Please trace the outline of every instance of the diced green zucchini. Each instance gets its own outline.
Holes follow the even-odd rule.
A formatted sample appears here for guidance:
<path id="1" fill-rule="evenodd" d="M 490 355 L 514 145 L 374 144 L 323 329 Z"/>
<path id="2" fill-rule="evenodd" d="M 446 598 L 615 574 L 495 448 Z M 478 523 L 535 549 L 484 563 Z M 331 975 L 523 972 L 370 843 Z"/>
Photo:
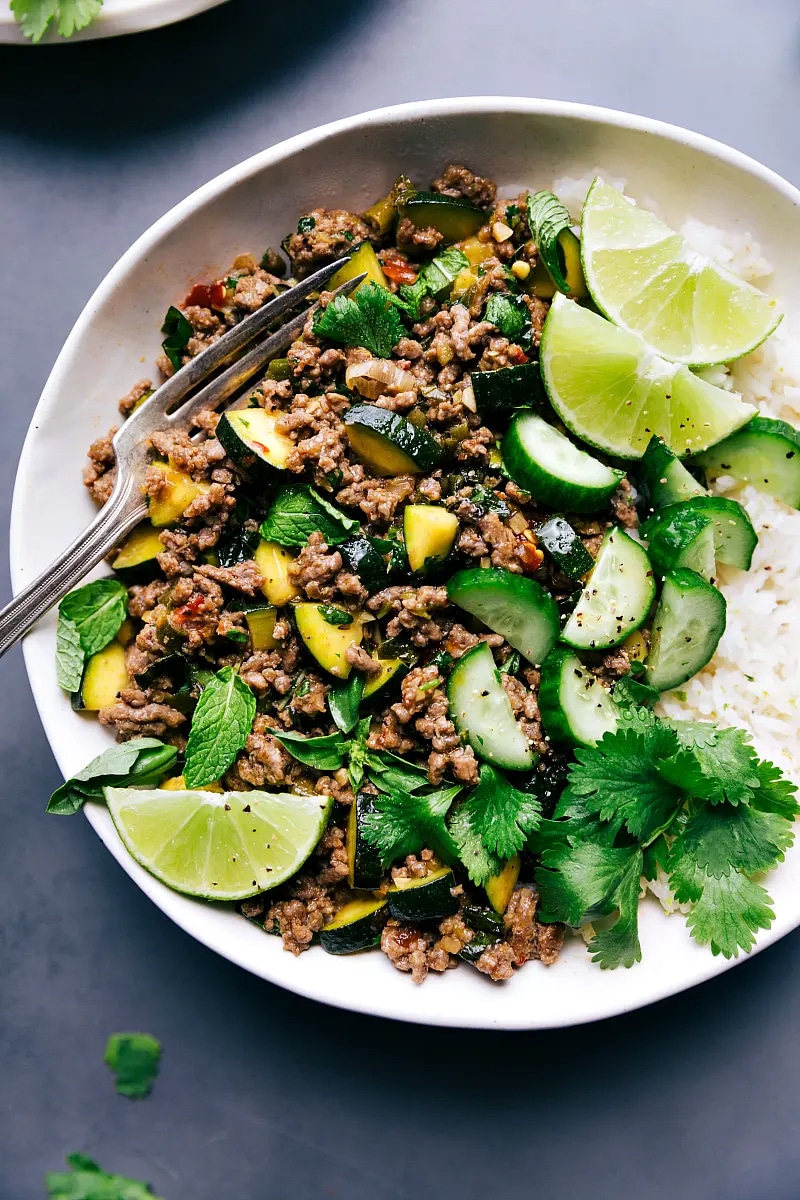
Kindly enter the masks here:
<path id="1" fill-rule="evenodd" d="M 658 436 L 653 436 L 648 444 L 644 454 L 638 465 L 638 473 L 646 489 L 651 504 L 655 510 L 697 496 L 707 495 L 706 491 L 681 461 Z"/>
<path id="2" fill-rule="evenodd" d="M 450 867 L 441 867 L 420 878 L 413 877 L 397 879 L 386 893 L 386 898 L 391 915 L 397 919 L 407 921 L 423 921 L 437 919 L 452 915 L 458 911 L 458 899 L 452 894 L 457 882 Z"/>
<path id="3" fill-rule="evenodd" d="M 477 411 L 482 415 L 490 416 L 496 413 L 502 413 L 525 408 L 539 408 L 546 400 L 538 361 L 483 371 L 475 371 L 470 375 Z"/>
<path id="4" fill-rule="evenodd" d="M 488 899 L 494 911 L 500 915 L 505 913 L 517 883 L 521 868 L 521 856 L 517 854 L 508 859 L 499 873 L 489 878 L 485 885 L 485 891 Z"/>
<path id="5" fill-rule="evenodd" d="M 710 478 L 714 479 L 721 475 L 730 475 L 739 482 L 749 484 L 795 508 L 800 508 L 800 431 L 784 421 L 763 417 L 754 417 L 742 429 L 698 456 L 693 460 L 705 469 Z"/>
<path id="6" fill-rule="evenodd" d="M 516 722 L 511 705 L 494 662 L 491 650 L 485 642 L 481 642 L 466 653 L 456 664 L 449 677 L 447 687 L 450 715 L 458 731 L 480 758 L 494 765 L 510 770 L 527 770 L 536 761 L 533 747 Z"/>
<path id="7" fill-rule="evenodd" d="M 477 931 L 471 941 L 463 945 L 457 956 L 463 961 L 473 964 L 477 962 L 485 951 L 497 945 L 501 939 L 501 935 L 492 934 L 482 931 Z"/>
<path id="8" fill-rule="evenodd" d="M 369 241 L 364 241 L 349 251 L 350 258 L 331 279 L 327 286 L 328 291 L 333 291 L 345 283 L 364 273 L 368 276 L 355 290 L 357 291 L 367 283 L 372 282 L 388 290 L 389 285 L 373 246 Z"/>
<path id="9" fill-rule="evenodd" d="M 114 641 L 103 649 L 91 656 L 86 663 L 79 690 L 71 695 L 72 708 L 76 710 L 98 711 L 114 704 L 118 698 L 120 691 L 131 686 L 126 661 L 126 651 L 118 642 Z"/>
<path id="10" fill-rule="evenodd" d="M 534 531 L 538 541 L 544 551 L 549 555 L 561 572 L 569 578 L 576 580 L 581 578 L 594 566 L 594 559 L 573 527 L 562 516 L 554 516 L 534 527 Z"/>
<path id="11" fill-rule="evenodd" d="M 645 665 L 645 679 L 650 686 L 662 692 L 677 687 L 695 675 L 711 660 L 726 627 L 726 602 L 722 593 L 693 571 L 683 568 L 667 575 L 652 625 L 650 649 Z"/>
<path id="12" fill-rule="evenodd" d="M 562 230 L 558 236 L 558 245 L 563 262 L 563 273 L 568 286 L 568 294 L 573 297 L 580 298 L 587 296 L 588 291 L 583 272 L 581 259 L 580 242 L 572 230 L 567 228 Z M 538 298 L 549 299 L 554 296 L 557 288 L 541 257 L 536 263 L 528 289 Z"/>
<path id="13" fill-rule="evenodd" d="M 432 566 L 445 560 L 453 548 L 459 529 L 459 522 L 456 516 L 443 507 L 413 504 L 405 507 L 403 515 L 403 527 L 405 547 L 410 568 L 415 572 L 423 572 Z"/>
<path id="14" fill-rule="evenodd" d="M 384 911 L 387 905 L 385 900 L 359 899 L 350 902 L 337 912 L 333 920 L 323 927 L 319 934 L 321 947 L 330 954 L 349 954 L 378 945 L 380 940 Z"/>
<path id="15" fill-rule="evenodd" d="M 503 937 L 505 930 L 505 926 L 501 916 L 491 909 L 483 908 L 476 905 L 467 905 L 462 911 L 464 922 L 472 929 L 477 932 L 493 935 L 495 941 Z"/>
<path id="16" fill-rule="evenodd" d="M 148 516 L 153 527 L 161 528 L 179 521 L 187 507 L 196 499 L 202 495 L 207 494 L 211 486 L 209 482 L 199 482 L 192 479 L 189 475 L 167 462 L 157 462 L 152 464 L 164 477 L 165 484 L 162 494 L 157 498 L 150 496 L 148 503 Z"/>
<path id="17" fill-rule="evenodd" d="M 656 590 L 654 575 L 648 556 L 643 547 L 615 526 L 606 533 L 596 561 L 577 603 L 562 632 L 562 640 L 572 647 L 585 650 L 610 648 L 620 644 L 647 620 Z"/>
<path id="18" fill-rule="evenodd" d="M 173 652 L 162 656 L 134 675 L 137 684 L 141 687 L 150 685 L 154 680 L 167 677 L 174 683 L 182 683 L 185 679 L 187 674 L 188 660 L 183 654 Z"/>
<path id="19" fill-rule="evenodd" d="M 293 581 L 289 573 L 289 566 L 294 560 L 291 552 L 275 543 L 261 539 L 254 555 L 254 560 L 263 577 L 262 591 L 270 605 L 279 608 L 287 604 L 301 593 Z"/>
<path id="20" fill-rule="evenodd" d="M 484 623 L 493 632 L 501 634 L 511 646 L 522 654 L 535 666 L 539 666 L 558 640 L 560 623 L 557 605 L 548 592 L 536 581 L 500 568 L 475 568 L 458 572 L 447 585 L 449 599 Z"/>
<path id="21" fill-rule="evenodd" d="M 274 606 L 263 604 L 257 605 L 243 605 L 241 610 L 244 614 L 247 623 L 253 650 L 258 651 L 269 651 L 277 648 L 279 644 L 275 638 L 274 634 L 277 612 Z"/>
<path id="22" fill-rule="evenodd" d="M 368 699 L 394 679 L 401 678 L 408 670 L 407 664 L 397 658 L 379 659 L 381 667 L 380 673 L 372 674 L 366 677 L 363 695 L 364 700 Z"/>
<path id="23" fill-rule="evenodd" d="M 715 552 L 714 523 L 710 516 L 692 509 L 683 504 L 675 504 L 657 513 L 642 525 L 641 534 L 648 542 L 648 554 L 653 568 L 657 575 L 663 576 L 673 569 L 685 567 L 698 572 L 708 581 L 715 576 Z"/>
<path id="24" fill-rule="evenodd" d="M 224 412 L 216 426 L 216 436 L 227 453 L 238 465 L 244 468 L 260 481 L 268 482 L 276 478 L 276 472 L 286 469 L 287 459 L 296 446 L 289 437 L 277 431 L 276 425 L 281 413 L 268 412 L 262 408 L 252 407 Z"/>
<path id="25" fill-rule="evenodd" d="M 164 546 L 160 539 L 160 534 L 149 521 L 145 521 L 134 529 L 117 552 L 111 564 L 112 568 L 124 582 L 129 584 L 147 582 L 160 572 L 156 556 L 164 551 Z"/>
<path id="26" fill-rule="evenodd" d="M 463 197 L 453 197 L 434 192 L 416 192 L 406 199 L 402 200 L 398 207 L 399 214 L 410 221 L 417 228 L 433 228 L 441 233 L 446 243 L 458 242 L 475 234 L 488 220 L 488 214 Z"/>
<path id="27" fill-rule="evenodd" d="M 553 650 L 542 666 L 538 699 L 542 724 L 551 741 L 564 744 L 593 746 L 608 732 L 613 732 L 617 726 L 619 711 L 617 706 L 595 676 L 585 667 L 571 650 L 559 647 Z"/>
<path id="28" fill-rule="evenodd" d="M 403 416 L 372 404 L 362 404 L 351 407 L 344 416 L 345 429 L 350 443 L 356 454 L 379 476 L 426 472 L 439 465 L 442 455 L 439 445 L 425 429 L 414 425 Z"/>
<path id="29" fill-rule="evenodd" d="M 380 887 L 383 871 L 380 852 L 363 836 L 364 817 L 374 812 L 375 795 L 359 791 L 349 810 L 346 842 L 348 859 L 348 881 L 351 888 L 362 890 L 374 890 Z"/>
<path id="30" fill-rule="evenodd" d="M 386 560 L 371 540 L 363 536 L 356 536 L 348 539 L 337 547 L 342 556 L 346 568 L 358 577 L 366 589 L 373 594 L 388 586 L 388 569 Z"/>
<path id="31" fill-rule="evenodd" d="M 307 602 L 295 604 L 293 611 L 298 631 L 306 647 L 322 668 L 339 679 L 346 679 L 350 675 L 351 665 L 346 658 L 346 650 L 351 644 L 360 645 L 363 637 L 364 618 L 362 614 L 355 614 L 351 624 L 343 626 L 330 624 L 325 618 L 319 604 Z"/>
<path id="32" fill-rule="evenodd" d="M 512 479 L 541 503 L 549 507 L 574 512 L 596 512 L 604 507 L 624 476 L 624 471 L 609 467 L 576 446 L 563 434 L 534 413 L 526 411 L 514 415 L 502 443 L 503 462 Z"/>

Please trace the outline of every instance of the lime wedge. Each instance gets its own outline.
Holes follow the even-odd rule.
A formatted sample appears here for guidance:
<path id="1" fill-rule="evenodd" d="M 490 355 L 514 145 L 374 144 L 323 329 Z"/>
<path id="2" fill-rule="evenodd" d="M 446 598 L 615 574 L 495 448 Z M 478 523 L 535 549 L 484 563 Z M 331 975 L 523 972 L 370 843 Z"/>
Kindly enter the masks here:
<path id="1" fill-rule="evenodd" d="M 653 435 L 658 435 L 679 457 L 713 445 L 746 423 L 757 410 L 742 401 L 738 394 L 720 389 L 695 376 L 687 367 L 656 356 L 639 336 L 620 328 L 559 294 L 548 312 L 539 352 L 542 378 L 552 406 L 568 428 L 587 443 L 619 458 L 640 459 Z"/>
<path id="2" fill-rule="evenodd" d="M 271 889 L 293 875 L 311 854 L 325 827 L 332 801 L 329 797 L 296 793 L 234 792 L 123 788 L 104 788 L 105 799 L 120 837 L 133 858 L 161 881 L 177 891 L 207 899 L 238 900 Z"/>
<path id="3" fill-rule="evenodd" d="M 727 362 L 751 352 L 772 333 L 782 318 L 775 301 L 712 260 L 694 251 L 684 239 L 651 213 L 637 207 L 618 190 L 597 177 L 589 191 L 582 214 L 581 251 L 586 282 L 596 306 L 617 325 L 641 336 L 655 353 L 669 360 L 699 367 Z"/>

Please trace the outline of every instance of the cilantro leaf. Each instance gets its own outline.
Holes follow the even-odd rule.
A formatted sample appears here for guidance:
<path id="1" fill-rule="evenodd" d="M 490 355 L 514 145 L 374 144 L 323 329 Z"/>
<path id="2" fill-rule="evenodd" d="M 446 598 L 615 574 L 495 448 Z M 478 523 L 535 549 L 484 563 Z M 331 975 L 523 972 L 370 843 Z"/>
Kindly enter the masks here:
<path id="1" fill-rule="evenodd" d="M 113 640 L 127 616 L 127 590 L 118 580 L 105 578 L 87 584 L 67 594 L 58 605 L 59 617 L 71 622 L 77 632 L 83 654 L 88 657 L 96 653 Z M 62 637 L 69 643 L 71 655 L 75 653 L 74 630 L 62 630 Z"/>
<path id="2" fill-rule="evenodd" d="M 523 345 L 530 344 L 531 324 L 530 312 L 523 298 L 502 293 L 494 293 L 488 301 L 483 318 L 497 327 L 502 336 L 513 342 Z"/>
<path id="3" fill-rule="evenodd" d="M 797 786 L 791 781 L 785 778 L 775 765 L 767 761 L 760 761 L 756 769 L 759 780 L 759 788 L 754 794 L 751 802 L 759 811 L 776 813 L 789 820 L 794 820 L 800 813 L 800 805 L 797 800 Z"/>
<path id="4" fill-rule="evenodd" d="M 111 747 L 91 761 L 85 768 L 59 787 L 50 798 L 46 811 L 58 815 L 71 815 L 80 810 L 86 800 L 102 799 L 104 786 L 156 786 L 176 761 L 177 749 L 152 738 L 138 738 Z"/>
<path id="5" fill-rule="evenodd" d="M 359 721 L 356 727 L 353 739 L 349 745 L 348 777 L 353 790 L 356 791 L 362 786 L 365 770 L 371 758 L 371 752 L 368 748 L 367 743 L 372 719 L 368 716 Z"/>
<path id="6" fill-rule="evenodd" d="M 784 859 L 784 854 L 794 841 L 792 825 L 778 814 L 760 811 L 741 805 L 718 804 L 704 807 L 688 819 L 673 843 L 672 854 L 678 871 L 682 859 L 687 858 L 712 877 L 719 878 L 734 869 L 749 875 L 765 871 Z"/>
<path id="7" fill-rule="evenodd" d="M 624 676 L 618 680 L 613 689 L 613 699 L 620 708 L 633 708 L 642 707 L 648 709 L 652 709 L 659 699 L 660 693 L 648 685 L 628 676 Z"/>
<path id="8" fill-rule="evenodd" d="M 328 693 L 328 706 L 334 721 L 341 732 L 347 734 L 354 729 L 358 721 L 359 708 L 364 692 L 365 680 L 363 675 L 354 671 L 346 683 Z"/>
<path id="9" fill-rule="evenodd" d="M 455 840 L 460 848 L 459 833 L 463 839 L 465 829 L 471 830 L 480 840 L 486 850 L 504 860 L 511 857 L 522 849 L 528 837 L 538 826 L 542 813 L 538 798 L 514 788 L 503 775 L 488 764 L 481 764 L 478 784 L 470 791 L 458 810 L 459 818 Z"/>
<path id="10" fill-rule="evenodd" d="M 67 1161 L 71 1173 L 49 1172 L 45 1181 L 49 1200 L 158 1200 L 149 1184 L 122 1176 L 107 1174 L 93 1160 L 82 1154 L 67 1155 Z"/>
<path id="11" fill-rule="evenodd" d="M 251 690 L 231 667 L 225 667 L 217 673 L 203 690 L 194 713 L 186 749 L 186 758 L 183 772 L 187 788 L 199 788 L 216 781 L 227 771 L 246 742 L 254 721 L 256 710 L 256 699 Z"/>
<path id="12" fill-rule="evenodd" d="M 737 728 L 718 729 L 712 738 L 703 730 L 698 744 L 697 724 L 686 729 L 676 722 L 673 726 L 681 743 L 689 753 L 682 751 L 674 759 L 669 758 L 660 765 L 660 774 L 696 798 L 716 804 L 726 801 L 730 804 L 747 804 L 760 783 L 757 769 L 758 759 L 745 731 Z"/>
<path id="13" fill-rule="evenodd" d="M 591 841 L 580 841 L 574 847 L 565 843 L 543 851 L 541 865 L 536 872 L 536 883 L 540 893 L 540 918 L 546 922 L 561 921 L 571 926 L 576 926 L 609 913 L 613 908 L 613 898 L 635 856 L 640 853 L 636 846 L 616 848 Z"/>
<path id="14" fill-rule="evenodd" d="M 350 743 L 339 733 L 315 737 L 307 737 L 301 734 L 272 729 L 268 732 L 298 761 L 315 769 L 323 771 L 334 771 L 340 769 L 344 762 L 344 758 Z"/>
<path id="15" fill-rule="evenodd" d="M 365 839 L 380 852 L 383 866 L 428 847 L 445 861 L 450 862 L 458 858 L 457 847 L 445 824 L 445 817 L 461 785 L 443 787 L 424 795 L 385 792 L 374 798 L 374 811 L 365 815 L 362 828 Z"/>
<path id="16" fill-rule="evenodd" d="M 174 306 L 169 307 L 160 331 L 167 335 L 162 343 L 162 348 L 173 367 L 177 371 L 182 367 L 182 355 L 194 333 L 192 325 L 182 312 Z"/>
<path id="17" fill-rule="evenodd" d="M 89 25 L 102 9 L 103 0 L 11 0 L 11 10 L 21 27 L 24 36 L 29 37 L 35 43 L 39 42 L 53 20 L 58 22 L 58 32 L 62 37 L 67 38 Z"/>
<path id="18" fill-rule="evenodd" d="M 496 854 L 488 850 L 483 840 L 471 822 L 469 813 L 463 803 L 454 813 L 449 823 L 449 831 L 457 847 L 459 859 L 467 871 L 469 879 L 478 886 L 484 886 L 490 878 L 500 873 L 504 861 Z"/>
<path id="19" fill-rule="evenodd" d="M 721 877 L 712 876 L 687 855 L 680 856 L 673 854 L 670 865 L 670 884 L 677 900 L 682 903 L 691 902 L 693 906 L 686 919 L 691 934 L 699 944 L 709 944 L 714 955 L 722 954 L 726 958 L 737 958 L 740 950 L 749 951 L 755 943 L 755 932 L 769 928 L 774 917 L 771 898 L 762 886 L 752 881 L 743 872 L 733 869 Z"/>
<path id="20" fill-rule="evenodd" d="M 140 1099 L 149 1096 L 158 1073 L 162 1048 L 160 1042 L 149 1034 L 141 1033 L 116 1033 L 109 1036 L 103 1060 L 116 1076 L 116 1089 L 118 1093 L 131 1099 Z"/>
<path id="21" fill-rule="evenodd" d="M 641 960 L 642 954 L 638 934 L 638 909 L 641 877 L 644 865 L 641 849 L 631 854 L 629 863 L 612 895 L 610 903 L 618 912 L 618 918 L 612 926 L 597 932 L 590 942 L 588 948 L 594 962 L 604 969 L 613 969 L 619 966 L 629 968 Z"/>
<path id="22" fill-rule="evenodd" d="M 364 347 L 377 357 L 389 358 L 396 343 L 404 336 L 404 329 L 389 292 L 372 281 L 361 286 L 352 297 L 339 295 L 324 308 L 315 313 L 313 326 L 315 334 L 344 345 Z"/>
<path id="23" fill-rule="evenodd" d="M 68 692 L 76 692 L 80 687 L 85 659 L 77 625 L 69 618 L 59 613 L 57 624 L 56 643 L 56 669 L 58 686 Z"/>
<path id="24" fill-rule="evenodd" d="M 261 536 L 284 547 L 305 547 L 312 532 L 321 532 L 328 545 L 335 545 L 345 541 L 349 534 L 360 527 L 358 521 L 347 516 L 329 502 L 315 489 L 308 484 L 286 486 L 276 494 L 260 530 Z"/>

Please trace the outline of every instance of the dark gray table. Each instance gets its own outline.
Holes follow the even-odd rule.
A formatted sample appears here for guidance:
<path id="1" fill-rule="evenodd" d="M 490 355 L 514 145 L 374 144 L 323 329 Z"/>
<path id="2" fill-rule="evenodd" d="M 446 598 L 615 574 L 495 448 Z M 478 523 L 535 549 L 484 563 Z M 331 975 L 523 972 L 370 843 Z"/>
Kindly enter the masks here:
<path id="1" fill-rule="evenodd" d="M 796 1134 L 800 1042 L 795 1034 L 800 986 L 800 940 L 796 935 L 710 985 L 632 1016 L 567 1032 L 498 1036 L 407 1027 L 332 1011 L 281 992 L 222 962 L 170 924 L 116 866 L 84 821 L 45 819 L 42 806 L 58 779 L 16 651 L 1 664 L 4 819 L 0 828 L 0 1200 L 34 1200 L 43 1194 L 42 1175 L 80 1148 L 116 1171 L 150 1179 L 164 1200 L 290 1200 L 478 1197 L 555 1200 L 797 1200 L 800 1152 Z M 735 144 L 799 183 L 800 20 L 795 0 L 377 0 L 313 0 L 285 7 L 266 0 L 235 1 L 182 26 L 129 39 L 40 50 L 0 48 L 0 362 L 3 408 L 0 508 L 7 514 L 17 457 L 33 406 L 62 342 L 93 287 L 150 221 L 206 179 L 267 145 L 323 121 L 386 103 L 449 94 L 526 94 L 575 99 L 638 111 L 692 127 Z M 115 1096 L 101 1056 L 109 1031 L 152 1030 L 166 1045 L 162 1074 L 151 1100 L 136 1105 Z"/>

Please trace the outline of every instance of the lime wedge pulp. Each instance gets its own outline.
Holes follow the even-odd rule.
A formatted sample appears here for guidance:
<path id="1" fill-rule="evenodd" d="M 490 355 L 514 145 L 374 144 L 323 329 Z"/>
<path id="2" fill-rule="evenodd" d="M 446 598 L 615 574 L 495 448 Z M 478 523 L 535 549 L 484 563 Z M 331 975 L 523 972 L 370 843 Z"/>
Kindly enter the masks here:
<path id="1" fill-rule="evenodd" d="M 597 177 L 592 184 L 583 209 L 581 233 L 581 255 L 586 282 L 595 304 L 616 325 L 640 335 L 654 352 L 664 358 L 696 367 L 732 361 L 752 351 L 774 331 L 781 318 L 776 302 L 717 263 L 693 250 L 684 238 L 651 213 L 636 206 L 619 191 Z"/>
<path id="2" fill-rule="evenodd" d="M 658 435 L 678 457 L 710 447 L 744 425 L 757 410 L 742 401 L 738 394 L 720 389 L 695 376 L 687 367 L 657 357 L 639 336 L 619 328 L 598 315 L 559 295 L 555 299 L 546 318 L 540 349 L 541 375 L 551 404 L 565 425 L 586 443 L 623 459 L 641 458 L 652 436 Z"/>
<path id="3" fill-rule="evenodd" d="M 105 799 L 119 835 L 133 858 L 151 873 L 176 891 L 208 899 L 239 900 L 272 888 L 293 875 L 311 854 L 325 827 L 332 800 L 326 796 L 295 793 L 181 791 L 105 787 Z"/>

